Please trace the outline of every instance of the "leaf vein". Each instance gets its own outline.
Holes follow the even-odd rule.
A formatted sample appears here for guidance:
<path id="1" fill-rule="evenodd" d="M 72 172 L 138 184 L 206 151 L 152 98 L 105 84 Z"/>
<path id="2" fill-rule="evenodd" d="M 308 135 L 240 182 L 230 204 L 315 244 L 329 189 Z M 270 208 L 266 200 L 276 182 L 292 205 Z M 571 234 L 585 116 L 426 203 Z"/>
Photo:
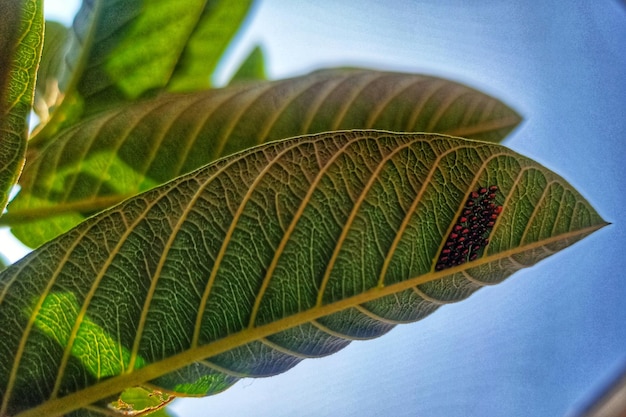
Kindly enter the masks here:
<path id="1" fill-rule="evenodd" d="M 257 144 L 260 144 L 266 141 L 270 132 L 280 117 L 293 102 L 312 87 L 318 84 L 317 81 L 307 78 L 308 83 L 304 85 L 298 85 L 299 91 L 290 93 L 286 100 L 282 96 L 278 99 L 283 99 L 279 108 L 273 110 L 270 116 L 263 126 L 260 126 L 259 130 L 260 132 L 257 139 Z M 284 84 L 274 86 L 274 90 L 278 90 Z"/>
<path id="2" fill-rule="evenodd" d="M 370 176 L 365 186 L 360 192 L 350 213 L 344 225 L 340 236 L 337 241 L 330 259 L 326 267 L 324 275 L 321 282 L 316 305 L 321 306 L 323 301 L 323 297 L 325 290 L 339 253 L 342 248 L 344 241 L 359 210 L 368 193 L 378 179 L 378 176 L 384 167 L 397 153 L 414 145 L 418 141 L 410 141 L 398 146 L 380 160 L 375 169 Z M 435 169 L 435 164 L 432 169 Z"/>
<path id="3" fill-rule="evenodd" d="M 62 359 L 58 369 L 54 387 L 50 398 L 56 398 L 60 389 L 65 369 L 69 361 L 74 344 L 80 328 L 86 315 L 90 303 L 98 288 L 101 281 L 105 276 L 108 269 L 112 264 L 115 257 L 128 238 L 132 233 L 137 224 L 141 223 L 144 219 L 145 214 L 164 197 L 168 194 L 162 194 L 159 198 L 155 198 L 152 202 L 148 202 L 140 215 L 137 216 L 129 229 L 128 227 L 120 237 L 115 246 L 110 252 L 105 262 L 101 267 L 90 288 L 86 295 L 78 314 L 65 347 Z M 79 242 L 80 238 L 74 241 Z"/>
<path id="4" fill-rule="evenodd" d="M 337 151 L 333 155 L 320 170 L 309 187 L 306 194 L 300 204 L 280 242 L 278 247 L 265 275 L 261 286 L 256 298 L 251 314 L 249 323 L 249 327 L 254 327 L 257 314 L 266 290 L 270 282 L 279 260 L 298 223 L 301 218 L 304 211 L 308 205 L 313 194 L 317 190 L 317 186 L 333 164 L 340 156 L 344 154 L 349 147 L 358 140 L 354 138 L 349 140 Z"/>
<path id="5" fill-rule="evenodd" d="M 296 147 L 298 143 L 294 141 L 276 154 L 257 175 L 239 204 L 231 222 L 215 260 L 201 300 L 196 319 L 196 324 L 192 340 L 192 346 L 194 347 L 198 345 L 204 310 L 210 293 L 217 275 L 219 268 L 224 257 L 232 235 L 237 227 L 239 219 L 242 214 L 245 207 L 256 188 L 256 185 L 263 179 L 265 174 L 279 161 L 282 156 Z M 308 140 L 309 143 L 315 142 L 314 138 Z M 233 160 L 239 160 L 238 157 Z"/>
<path id="6" fill-rule="evenodd" d="M 21 336 L 17 351 L 13 360 L 13 364 L 2 403 L 0 407 L 0 415 L 5 415 L 7 411 L 15 382 L 17 378 L 17 372 L 23 356 L 28 339 L 36 320 L 46 298 L 49 294 L 60 272 L 68 261 L 71 254 L 81 240 L 80 238 L 85 236 L 89 229 L 86 229 L 75 239 L 64 253 L 47 286 L 46 286 L 33 309 L 33 311 L 30 315 L 28 323 Z M 28 262 L 22 265 L 28 266 Z M 5 287 L 8 289 L 10 283 Z M 13 276 L 18 277 L 19 273 Z M 6 294 L 6 290 L 2 295 Z M 24 268 L 20 267 L 20 270 Z"/>
<path id="7" fill-rule="evenodd" d="M 342 103 L 342 108 L 338 110 L 336 115 L 335 120 L 330 129 L 335 131 L 339 129 L 346 116 L 348 112 L 353 106 L 353 104 L 356 100 L 363 92 L 367 87 L 379 80 L 384 78 L 385 74 L 380 73 L 376 74 L 371 74 L 365 73 L 361 76 L 366 80 L 363 84 L 357 86 L 350 92 L 350 96 Z M 358 80 L 353 80 L 356 84 Z M 359 80 L 358 82 L 364 82 Z"/>

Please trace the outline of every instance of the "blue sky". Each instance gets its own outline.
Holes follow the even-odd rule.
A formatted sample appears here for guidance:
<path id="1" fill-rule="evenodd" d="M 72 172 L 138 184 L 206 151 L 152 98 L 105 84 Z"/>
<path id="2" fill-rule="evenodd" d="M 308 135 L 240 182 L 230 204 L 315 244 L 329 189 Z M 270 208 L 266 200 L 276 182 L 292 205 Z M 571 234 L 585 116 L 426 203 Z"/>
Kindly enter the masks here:
<path id="1" fill-rule="evenodd" d="M 459 0 L 317 1 L 290 1 L 268 0 L 261 1 L 216 81 L 223 82 L 252 47 L 259 42 L 267 54 L 269 74 L 276 79 L 331 66 L 355 66 L 439 75 L 460 81 L 502 99 L 523 115 L 525 121 L 504 144 L 552 169 L 573 184 L 612 225 L 530 269 L 519 272 L 500 285 L 483 289 L 462 303 L 445 306 L 421 322 L 400 326 L 377 340 L 352 343 L 347 349 L 327 358 L 304 361 L 294 369 L 278 377 L 242 381 L 222 394 L 204 399 L 176 401 L 173 408 L 181 416 L 227 415 L 232 416 L 415 416 L 450 417 L 573 416 L 626 362 L 626 310 L 623 305 L 626 293 L 625 227 L 621 212 L 626 206 L 626 48 L 626 5 L 615 0 L 538 1 L 490 0 L 463 2 Z M 22 255 L 17 245 L 2 233 L 0 251 L 13 260 Z M 47 11 L 52 14 L 55 2 L 66 16 L 72 11 L 67 1 L 48 2 Z"/>

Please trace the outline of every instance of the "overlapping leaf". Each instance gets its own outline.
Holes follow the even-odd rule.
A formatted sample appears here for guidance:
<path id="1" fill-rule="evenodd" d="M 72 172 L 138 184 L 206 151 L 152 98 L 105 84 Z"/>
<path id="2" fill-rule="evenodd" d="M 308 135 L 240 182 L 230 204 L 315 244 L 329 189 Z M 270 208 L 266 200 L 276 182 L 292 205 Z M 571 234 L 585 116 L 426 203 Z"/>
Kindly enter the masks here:
<path id="1" fill-rule="evenodd" d="M 64 92 L 60 90 L 59 82 L 64 68 L 64 58 L 66 49 L 68 46 L 68 29 L 61 23 L 54 21 L 45 21 L 45 28 L 44 43 L 39 68 L 37 72 L 37 78 L 34 103 L 34 110 L 38 117 L 41 123 L 45 123 L 48 119 L 55 106 L 61 101 Z"/>
<path id="2" fill-rule="evenodd" d="M 141 96 L 163 90 L 174 91 L 189 91 L 209 88 L 211 84 L 210 78 L 219 60 L 249 11 L 252 1 L 248 0 L 234 2 L 225 0 L 190 0 L 183 2 L 176 0 L 84 0 L 72 26 L 72 44 L 66 59 L 68 66 L 62 88 L 66 94 L 66 98 L 47 126 L 40 132 L 34 143 L 46 143 L 59 127 L 70 124 L 81 117 Z"/>
<path id="3" fill-rule="evenodd" d="M 2 16 L 0 27 L 0 56 L 3 60 L 0 66 L 0 216 L 4 210 L 11 189 L 16 182 L 23 165 L 27 138 L 28 118 L 33 99 L 33 93 L 42 44 L 43 21 L 41 0 L 23 0 L 21 1 L 2 1 Z"/>
<path id="4" fill-rule="evenodd" d="M 97 415 L 101 402 L 127 386 L 144 384 L 183 395 L 207 395 L 222 391 L 244 376 L 266 376 L 284 372 L 305 358 L 332 354 L 354 339 L 376 338 L 397 324 L 419 320 L 445 303 L 462 300 L 484 285 L 494 284 L 588 235 L 605 224 L 589 204 L 561 177 L 500 145 L 429 134 L 398 134 L 376 131 L 342 131 L 270 143 L 230 156 L 140 195 L 90 219 L 0 273 L 0 321 L 11 325 L 0 326 L 0 414 L 23 416 L 63 414 L 77 407 L 89 407 L 75 415 Z M 435 267 L 471 200 L 487 186 L 497 213 L 488 239 L 476 245 L 477 259 L 439 270 Z"/>
<path id="5" fill-rule="evenodd" d="M 292 79 L 208 91 L 187 95 L 170 95 L 107 112 L 64 131 L 42 154 L 28 162 L 21 183 L 22 190 L 10 207 L 6 220 L 11 221 L 14 234 L 26 244 L 35 247 L 79 223 L 87 216 L 135 194 L 188 172 L 217 158 L 270 140 L 339 129 L 372 128 L 395 131 L 421 131 L 445 133 L 490 141 L 499 141 L 521 121 L 514 111 L 499 101 L 460 84 L 429 76 L 360 70 L 323 71 Z"/>

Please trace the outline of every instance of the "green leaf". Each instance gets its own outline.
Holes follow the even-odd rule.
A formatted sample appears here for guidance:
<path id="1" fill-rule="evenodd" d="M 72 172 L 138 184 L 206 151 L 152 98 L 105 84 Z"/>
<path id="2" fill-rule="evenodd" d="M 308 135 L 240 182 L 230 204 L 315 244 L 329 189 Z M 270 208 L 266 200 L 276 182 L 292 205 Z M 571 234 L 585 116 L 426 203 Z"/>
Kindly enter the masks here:
<path id="1" fill-rule="evenodd" d="M 220 59 L 252 8 L 253 0 L 240 0 L 236 2 L 223 0 L 219 1 L 208 2 L 205 7 L 200 18 L 201 24 L 189 39 L 179 62 L 169 82 L 168 90 L 176 92 L 191 92 L 209 88 L 211 84 L 209 75 L 213 74 L 219 63 Z"/>
<path id="2" fill-rule="evenodd" d="M 107 112 L 64 131 L 38 157 L 29 159 L 20 183 L 22 189 L 10 206 L 4 220 L 12 225 L 12 232 L 27 245 L 35 247 L 71 228 L 90 215 L 135 194 L 165 182 L 233 152 L 268 141 L 304 134 L 344 129 L 373 128 L 394 131 L 430 131 L 498 142 L 519 123 L 520 117 L 502 102 L 462 85 L 443 79 L 419 75 L 360 70 L 320 71 L 304 77 L 207 91 L 189 95 L 169 95 Z"/>
<path id="3" fill-rule="evenodd" d="M 85 0 L 75 18 L 73 26 L 72 45 L 67 56 L 67 78 L 62 86 L 67 96 L 47 126 L 41 130 L 35 144 L 46 143 L 52 134 L 62 126 L 66 126 L 82 117 L 142 96 L 164 90 L 174 91 L 207 89 L 210 85 L 210 78 L 216 66 L 249 10 L 252 2 L 248 0 L 234 2 L 225 0 L 190 0 L 182 2 L 178 0 Z"/>
<path id="4" fill-rule="evenodd" d="M 259 81 L 267 79 L 264 55 L 261 47 L 257 44 L 253 49 L 232 78 L 229 83 L 230 86 L 238 83 L 254 81 Z"/>
<path id="5" fill-rule="evenodd" d="M 46 21 L 44 41 L 40 64 L 37 74 L 37 79 L 35 91 L 34 110 L 40 120 L 40 123 L 45 123 L 48 119 L 55 106 L 59 103 L 64 93 L 60 88 L 59 83 L 64 69 L 63 60 L 68 44 L 68 28 L 62 24 L 54 21 Z"/>
<path id="6" fill-rule="evenodd" d="M 0 54 L 2 61 L 0 68 L 0 216 L 6 206 L 11 189 L 17 180 L 23 165 L 27 139 L 29 113 L 31 109 L 37 68 L 41 53 L 43 30 L 43 22 L 41 1 L 33 0 L 0 0 L 2 15 L 0 22 Z"/>
<path id="7" fill-rule="evenodd" d="M 184 395 L 208 395 L 222 391 L 241 378 L 273 375 L 286 371 L 304 358 L 328 355 L 346 346 L 351 340 L 376 338 L 400 323 L 417 321 L 446 303 L 462 300 L 484 285 L 492 285 L 574 243 L 606 224 L 582 197 L 565 180 L 536 163 L 500 145 L 431 134 L 399 134 L 377 131 L 340 131 L 265 144 L 225 158 L 129 200 L 86 221 L 0 273 L 0 322 L 12 324 L 0 327 L 0 415 L 27 416 L 60 415 L 110 397 L 126 387 L 148 384 L 152 389 Z M 444 262 L 442 255 L 459 244 L 470 249 L 465 258 Z M 458 224 L 473 231 L 478 223 L 480 238 L 456 229 Z M 462 220 L 468 209 L 482 218 Z M 453 232 L 471 240 L 465 243 Z"/>
<path id="8" fill-rule="evenodd" d="M 144 415 L 148 412 L 151 417 L 171 417 L 164 407 L 172 401 L 175 397 L 169 395 L 161 392 L 152 390 L 142 387 L 133 387 L 124 391 L 116 401 L 108 405 L 108 409 L 113 409 L 120 412 L 133 413 Z"/>

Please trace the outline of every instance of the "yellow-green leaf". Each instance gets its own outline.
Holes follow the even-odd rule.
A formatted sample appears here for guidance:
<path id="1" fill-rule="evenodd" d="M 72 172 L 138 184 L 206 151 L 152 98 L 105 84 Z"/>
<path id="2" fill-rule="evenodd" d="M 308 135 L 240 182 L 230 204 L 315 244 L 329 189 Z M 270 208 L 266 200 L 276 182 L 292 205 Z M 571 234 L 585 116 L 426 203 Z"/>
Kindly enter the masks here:
<path id="1" fill-rule="evenodd" d="M 284 372 L 303 359 L 333 354 L 354 339 L 377 338 L 398 324 L 419 320 L 445 303 L 462 300 L 484 285 L 494 284 L 576 242 L 606 224 L 595 211 L 562 177 L 500 145 L 432 134 L 399 134 L 377 131 L 341 131 L 269 143 L 232 155 L 131 199 L 88 220 L 0 273 L 0 322 L 9 324 L 0 327 L 0 416 L 56 416 L 109 398 L 129 386 L 148 385 L 151 390 L 187 395 L 207 395 L 220 392 L 243 377 L 269 376 Z M 450 255 L 449 248 L 463 255 Z"/>
<path id="2" fill-rule="evenodd" d="M 304 134 L 344 129 L 373 128 L 394 131 L 423 131 L 443 133 L 490 141 L 499 141 L 519 123 L 520 117 L 502 102 L 465 86 L 443 79 L 420 75 L 361 70 L 320 71 L 307 76 L 279 81 L 232 87 L 187 95 L 168 95 L 107 112 L 64 131 L 39 155 L 28 161 L 20 184 L 21 192 L 10 206 L 5 222 L 11 224 L 13 233 L 27 245 L 35 247 L 76 225 L 86 217 L 128 197 L 195 169 L 225 155 L 268 141 Z"/>
<path id="3" fill-rule="evenodd" d="M 133 387 L 126 390 L 113 402 L 107 404 L 107 409 L 112 409 L 121 413 L 126 413 L 123 415 L 139 415 L 143 416 L 148 414 L 152 417 L 171 417 L 164 407 L 172 401 L 175 397 L 161 392 L 157 390 L 151 390 L 144 387 Z"/>
<path id="4" fill-rule="evenodd" d="M 0 56 L 2 60 L 0 67 L 0 216 L 7 203 L 9 194 L 21 171 L 24 161 L 27 139 L 29 113 L 32 106 L 37 67 L 39 63 L 42 45 L 43 29 L 42 4 L 37 0 L 0 0 L 0 8 L 2 15 L 0 22 Z"/>
<path id="5" fill-rule="evenodd" d="M 251 8 L 251 0 L 230 1 L 220 0 L 84 0 L 72 26 L 71 46 L 65 59 L 68 63 L 61 88 L 65 91 L 65 99 L 54 114 L 46 127 L 39 131 L 34 143 L 38 146 L 49 141 L 52 134 L 62 126 L 67 126 L 85 116 L 136 98 L 162 91 L 194 91 L 210 87 L 212 74 L 224 52 Z"/>

